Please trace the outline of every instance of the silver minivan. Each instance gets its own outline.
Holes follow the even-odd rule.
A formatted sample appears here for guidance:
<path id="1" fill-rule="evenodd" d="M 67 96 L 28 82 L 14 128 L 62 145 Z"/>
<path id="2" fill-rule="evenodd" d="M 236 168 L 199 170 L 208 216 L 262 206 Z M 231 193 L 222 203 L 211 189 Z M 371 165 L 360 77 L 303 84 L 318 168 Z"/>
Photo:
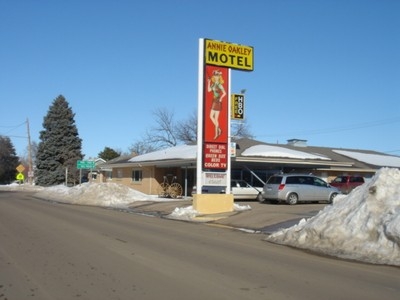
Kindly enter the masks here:
<path id="1" fill-rule="evenodd" d="M 273 202 L 285 202 L 291 205 L 297 204 L 299 202 L 326 201 L 331 204 L 333 200 L 340 192 L 337 188 L 331 186 L 321 178 L 312 175 L 302 174 L 280 174 L 271 176 L 266 183 L 263 188 L 262 194 L 263 200 L 267 200 Z"/>

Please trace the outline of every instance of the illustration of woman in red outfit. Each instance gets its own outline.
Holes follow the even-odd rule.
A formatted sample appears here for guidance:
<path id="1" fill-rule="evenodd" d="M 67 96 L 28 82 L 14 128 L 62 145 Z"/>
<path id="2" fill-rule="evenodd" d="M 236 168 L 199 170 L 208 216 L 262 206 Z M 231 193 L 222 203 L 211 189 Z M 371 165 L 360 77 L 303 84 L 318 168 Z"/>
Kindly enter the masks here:
<path id="1" fill-rule="evenodd" d="M 212 74 L 211 78 L 208 78 L 208 89 L 207 87 L 208 92 L 212 92 L 213 94 L 212 106 L 211 108 L 209 117 L 214 125 L 215 130 L 214 141 L 221 135 L 222 131 L 219 125 L 219 118 L 220 112 L 222 108 L 222 102 L 226 96 L 226 92 L 223 86 L 224 82 L 222 76 L 222 72 L 218 70 L 214 70 Z"/>

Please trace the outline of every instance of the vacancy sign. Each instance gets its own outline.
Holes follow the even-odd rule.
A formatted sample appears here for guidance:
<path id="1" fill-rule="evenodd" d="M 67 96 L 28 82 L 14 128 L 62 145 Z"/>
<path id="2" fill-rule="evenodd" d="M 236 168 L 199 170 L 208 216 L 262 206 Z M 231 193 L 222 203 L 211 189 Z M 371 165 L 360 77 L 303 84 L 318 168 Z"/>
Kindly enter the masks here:
<path id="1" fill-rule="evenodd" d="M 249 46 L 242 45 L 224 42 L 215 40 L 205 39 L 205 64 L 218 66 L 247 71 L 254 71 L 253 61 L 254 51 L 253 47 Z"/>

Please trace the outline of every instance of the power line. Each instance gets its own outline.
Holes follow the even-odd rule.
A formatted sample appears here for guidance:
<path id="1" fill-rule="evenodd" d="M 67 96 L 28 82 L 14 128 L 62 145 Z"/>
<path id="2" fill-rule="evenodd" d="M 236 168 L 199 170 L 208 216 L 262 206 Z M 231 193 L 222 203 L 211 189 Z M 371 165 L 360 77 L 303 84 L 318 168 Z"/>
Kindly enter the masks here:
<path id="1" fill-rule="evenodd" d="M 7 134 L 18 128 L 22 126 L 26 126 L 27 122 L 26 121 L 18 125 L 10 126 L 6 126 L 0 125 L 0 128 L 8 128 L 9 130 L 4 133 L 6 134 L 0 134 L 1 135 L 12 137 L 20 137 L 22 136 L 17 136 L 9 135 Z M 25 136 L 24 138 L 26 138 Z"/>
<path id="2" fill-rule="evenodd" d="M 385 125 L 400 122 L 400 117 L 396 117 L 394 118 L 374 121 L 349 125 L 340 127 L 336 127 L 321 129 L 309 130 L 297 131 L 282 133 L 277 133 L 271 134 L 261 135 L 259 136 L 270 137 L 275 137 L 293 135 L 309 135 L 326 134 L 344 131 L 347 131 L 359 129 L 372 127 Z"/>
<path id="3" fill-rule="evenodd" d="M 26 124 L 26 121 L 24 121 L 24 122 L 18 125 L 12 125 L 14 126 L 6 125 L 8 126 L 4 125 L 0 125 L 0 127 L 9 128 L 19 127 Z"/>
<path id="4" fill-rule="evenodd" d="M 22 136 L 10 135 L 2 135 L 4 136 L 16 138 L 25 138 L 25 139 L 29 137 L 25 136 Z"/>

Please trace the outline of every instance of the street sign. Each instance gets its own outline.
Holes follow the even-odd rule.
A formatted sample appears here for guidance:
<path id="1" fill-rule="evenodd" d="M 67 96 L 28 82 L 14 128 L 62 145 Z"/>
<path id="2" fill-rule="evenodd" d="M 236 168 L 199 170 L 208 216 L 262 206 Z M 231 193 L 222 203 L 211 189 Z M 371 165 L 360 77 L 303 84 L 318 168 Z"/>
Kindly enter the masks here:
<path id="1" fill-rule="evenodd" d="M 22 181 L 25 179 L 24 174 L 22 173 L 18 173 L 16 177 L 17 180 Z"/>
<path id="2" fill-rule="evenodd" d="M 21 164 L 17 166 L 16 170 L 21 173 L 25 170 L 25 167 Z"/>
<path id="3" fill-rule="evenodd" d="M 80 169 L 94 169 L 95 167 L 95 161 L 82 160 L 78 160 L 77 163 L 77 168 Z"/>

